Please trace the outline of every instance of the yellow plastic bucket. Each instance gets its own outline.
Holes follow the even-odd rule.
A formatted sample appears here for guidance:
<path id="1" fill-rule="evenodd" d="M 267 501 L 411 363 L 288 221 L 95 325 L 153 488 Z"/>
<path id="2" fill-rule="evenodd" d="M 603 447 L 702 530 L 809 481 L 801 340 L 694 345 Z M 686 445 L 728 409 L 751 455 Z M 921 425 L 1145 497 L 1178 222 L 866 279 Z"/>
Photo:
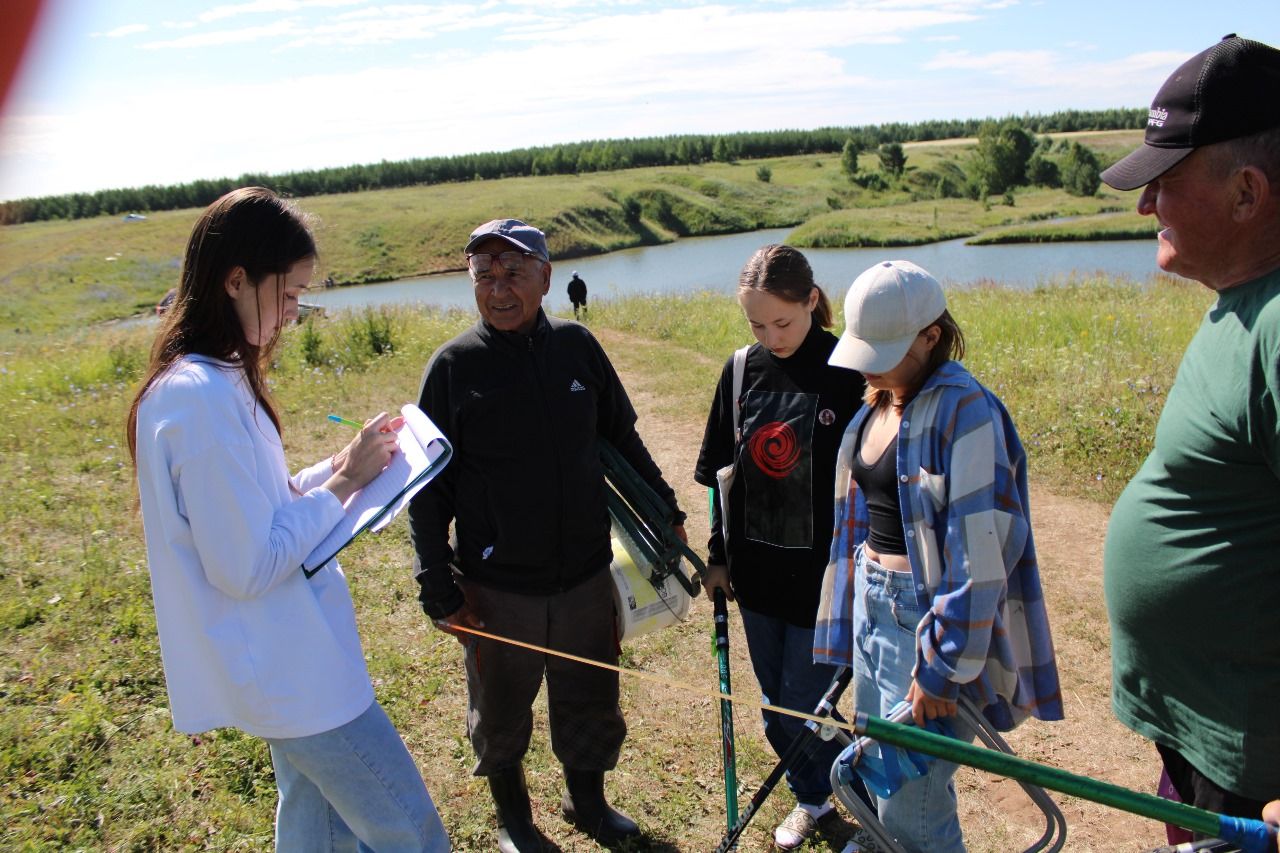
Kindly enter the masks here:
<path id="1" fill-rule="evenodd" d="M 657 586 L 650 582 L 653 571 L 631 538 L 615 521 L 612 527 L 612 543 L 613 559 L 610 568 L 613 581 L 615 610 L 619 639 L 623 641 L 652 632 L 684 620 L 690 608 L 690 596 L 673 575 L 669 575 Z"/>

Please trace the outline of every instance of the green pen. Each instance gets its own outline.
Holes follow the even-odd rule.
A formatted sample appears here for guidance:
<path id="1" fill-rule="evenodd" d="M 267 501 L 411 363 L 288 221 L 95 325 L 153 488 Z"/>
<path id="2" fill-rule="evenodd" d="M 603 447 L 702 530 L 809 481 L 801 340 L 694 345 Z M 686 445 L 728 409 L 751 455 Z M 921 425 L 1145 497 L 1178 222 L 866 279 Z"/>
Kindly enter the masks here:
<path id="1" fill-rule="evenodd" d="M 363 424 L 351 420 L 334 414 L 329 414 L 327 419 L 333 422 L 351 427 L 361 431 L 364 427 Z"/>

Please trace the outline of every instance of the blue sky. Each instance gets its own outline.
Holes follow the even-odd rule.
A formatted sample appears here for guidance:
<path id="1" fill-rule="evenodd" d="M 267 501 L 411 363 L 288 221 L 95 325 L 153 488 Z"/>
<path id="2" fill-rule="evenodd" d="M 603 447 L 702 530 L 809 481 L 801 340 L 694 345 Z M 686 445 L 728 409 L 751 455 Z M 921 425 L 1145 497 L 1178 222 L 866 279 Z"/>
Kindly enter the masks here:
<path id="1" fill-rule="evenodd" d="M 0 199 L 98 189 L 511 148 L 599 138 L 865 124 L 1147 105 L 1161 82 L 1176 65 L 1230 31 L 1280 46 L 1279 0 L 877 0 L 769 0 L 695 4 L 676 0 L 481 0 L 477 2 L 397 3 L 374 0 L 254 0 L 202 3 L 179 0 L 49 0 L 0 126 Z"/>

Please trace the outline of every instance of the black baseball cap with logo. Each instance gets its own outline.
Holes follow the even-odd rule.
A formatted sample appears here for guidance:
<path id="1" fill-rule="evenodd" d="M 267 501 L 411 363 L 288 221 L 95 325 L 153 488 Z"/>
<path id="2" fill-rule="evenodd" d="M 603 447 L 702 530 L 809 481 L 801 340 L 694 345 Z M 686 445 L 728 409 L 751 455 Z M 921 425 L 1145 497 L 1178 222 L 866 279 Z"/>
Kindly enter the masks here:
<path id="1" fill-rule="evenodd" d="M 1143 145 L 1101 173 L 1102 180 L 1115 189 L 1130 190 L 1146 185 L 1183 160 L 1197 147 L 1244 137 L 1280 126 L 1280 49 L 1232 34 L 1186 61 L 1166 80 L 1152 101 Z"/>

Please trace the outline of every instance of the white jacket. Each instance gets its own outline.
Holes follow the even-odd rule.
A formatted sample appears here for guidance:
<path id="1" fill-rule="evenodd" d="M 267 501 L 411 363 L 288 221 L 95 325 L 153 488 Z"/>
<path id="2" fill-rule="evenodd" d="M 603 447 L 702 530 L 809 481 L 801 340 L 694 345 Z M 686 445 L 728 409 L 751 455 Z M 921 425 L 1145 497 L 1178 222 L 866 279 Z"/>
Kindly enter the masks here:
<path id="1" fill-rule="evenodd" d="M 300 496 L 292 491 L 279 434 L 261 406 L 256 403 L 238 367 L 211 358 L 188 356 L 175 363 L 148 390 L 139 409 L 137 425 L 137 474 L 159 638 L 175 729 L 191 733 L 229 725 L 266 738 L 300 737 L 327 731 L 351 721 L 371 704 L 373 696 L 344 575 L 334 560 L 308 580 L 300 563 L 343 516 L 342 504 L 321 485 L 332 473 L 327 461 L 300 472 L 292 481 Z"/>

